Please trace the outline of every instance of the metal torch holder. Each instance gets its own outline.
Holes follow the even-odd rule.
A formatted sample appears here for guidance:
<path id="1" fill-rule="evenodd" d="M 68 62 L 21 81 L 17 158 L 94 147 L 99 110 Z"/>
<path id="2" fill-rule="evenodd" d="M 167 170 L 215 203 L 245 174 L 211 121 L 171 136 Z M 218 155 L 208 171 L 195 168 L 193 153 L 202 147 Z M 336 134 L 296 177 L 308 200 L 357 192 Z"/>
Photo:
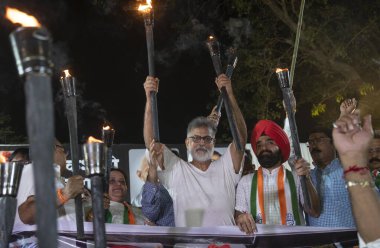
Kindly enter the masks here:
<path id="1" fill-rule="evenodd" d="M 52 71 L 53 63 L 51 59 L 51 51 L 52 47 L 50 35 L 46 28 L 24 27 L 20 27 L 10 34 L 10 39 L 19 75 L 22 76 L 26 73 L 31 72 L 45 73 L 51 75 Z"/>
<path id="2" fill-rule="evenodd" d="M 52 97 L 51 78 L 53 64 L 51 57 L 52 46 L 51 37 L 48 31 L 43 27 L 20 27 L 10 34 L 10 39 L 19 75 L 25 79 L 26 114 L 27 118 L 27 130 L 34 167 L 33 173 L 36 192 L 36 216 L 38 244 L 40 248 L 52 248 L 57 247 L 57 220 L 55 182 L 55 174 L 53 166 L 54 138 L 54 114 Z"/>
<path id="3" fill-rule="evenodd" d="M 17 209 L 17 200 L 16 198 L 20 182 L 23 166 L 23 164 L 18 162 L 8 162 L 0 164 L 0 247 L 4 248 L 8 246 L 14 223 Z"/>
<path id="4" fill-rule="evenodd" d="M 236 50 L 232 47 L 228 49 L 228 56 L 226 72 L 225 73 L 228 78 L 231 79 L 234 69 L 236 66 L 238 58 L 237 59 Z M 216 111 L 220 114 L 221 114 L 221 109 L 223 105 L 223 99 L 221 95 L 219 95 L 217 103 Z"/>
<path id="5" fill-rule="evenodd" d="M 292 142 L 295 155 L 297 158 L 301 158 L 302 156 L 299 140 L 298 131 L 295 118 L 295 114 L 291 102 L 292 89 L 290 87 L 290 81 L 289 70 L 286 69 L 279 72 L 276 72 L 282 93 L 286 112 L 288 116 Z M 305 208 L 310 209 L 311 204 L 307 188 L 306 180 L 306 176 L 300 176 L 300 183 L 301 185 Z"/>
<path id="6" fill-rule="evenodd" d="M 104 143 L 87 143 L 83 145 L 84 159 L 86 170 L 86 175 L 90 177 L 91 183 L 92 204 L 93 216 L 93 231 L 95 243 L 95 248 L 102 248 L 106 247 L 105 222 L 105 214 L 103 202 L 103 186 L 102 177 L 104 174 L 105 169 L 104 166 Z"/>
<path id="7" fill-rule="evenodd" d="M 224 103 L 225 108 L 230 128 L 233 138 L 234 142 L 238 151 L 244 152 L 244 148 L 242 146 L 238 132 L 236 124 L 232 111 L 231 103 L 226 89 L 227 88 L 223 87 L 219 90 L 221 90 L 221 96 Z M 214 39 L 209 39 L 206 44 L 207 44 L 210 54 L 215 71 L 217 76 L 221 75 L 223 73 L 222 71 L 222 67 L 220 57 L 220 47 L 219 43 L 216 38 L 212 38 Z"/>
<path id="8" fill-rule="evenodd" d="M 104 147 L 105 153 L 104 151 L 105 157 L 105 164 L 104 183 L 104 192 L 108 194 L 109 187 L 109 183 L 110 171 L 112 167 L 112 147 L 115 133 L 115 129 L 110 129 L 108 130 L 102 129 L 102 139 L 105 145 Z"/>
<path id="9" fill-rule="evenodd" d="M 70 139 L 70 150 L 72 163 L 73 175 L 80 175 L 79 158 L 78 134 L 77 127 L 77 123 L 76 90 L 76 81 L 75 77 L 69 76 L 67 77 L 61 77 L 60 81 L 65 99 L 65 109 L 68 122 L 69 131 Z M 83 239 L 84 237 L 83 212 L 83 208 L 81 195 L 77 195 L 75 198 L 75 213 L 76 217 L 77 237 L 79 239 Z"/>

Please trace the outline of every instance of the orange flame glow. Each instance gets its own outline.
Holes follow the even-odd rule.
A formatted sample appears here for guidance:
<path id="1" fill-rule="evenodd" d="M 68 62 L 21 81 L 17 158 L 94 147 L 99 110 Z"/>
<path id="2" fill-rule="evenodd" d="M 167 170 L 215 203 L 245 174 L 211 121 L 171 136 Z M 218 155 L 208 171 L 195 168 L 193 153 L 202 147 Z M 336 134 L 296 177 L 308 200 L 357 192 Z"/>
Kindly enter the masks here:
<path id="1" fill-rule="evenodd" d="M 150 0 L 146 0 L 146 4 L 140 4 L 138 8 L 138 11 L 149 11 L 153 8 L 152 3 L 152 1 Z"/>
<path id="2" fill-rule="evenodd" d="M 41 25 L 34 16 L 29 15 L 14 8 L 12 8 L 6 7 L 6 12 L 5 17 L 11 21 L 12 23 L 16 23 L 20 24 L 24 27 L 40 27 Z"/>
<path id="3" fill-rule="evenodd" d="M 63 71 L 65 75 L 65 77 L 71 77 L 71 76 L 68 69 L 67 69 Z"/>
<path id="4" fill-rule="evenodd" d="M 87 143 L 103 143 L 103 141 L 97 139 L 91 136 L 90 136 L 87 141 Z"/>
<path id="5" fill-rule="evenodd" d="M 211 34 L 209 37 L 209 40 L 213 40 L 214 38 Z"/>
<path id="6" fill-rule="evenodd" d="M 107 125 L 108 126 L 103 127 L 103 130 L 111 130 L 111 127 Z"/>
<path id="7" fill-rule="evenodd" d="M 289 70 L 286 68 L 282 69 L 280 68 L 276 68 L 276 73 L 279 73 L 285 71 L 283 72 L 287 72 Z"/>
<path id="8" fill-rule="evenodd" d="M 4 163 L 8 160 L 7 159 L 4 155 L 2 151 L 0 154 L 0 163 Z"/>

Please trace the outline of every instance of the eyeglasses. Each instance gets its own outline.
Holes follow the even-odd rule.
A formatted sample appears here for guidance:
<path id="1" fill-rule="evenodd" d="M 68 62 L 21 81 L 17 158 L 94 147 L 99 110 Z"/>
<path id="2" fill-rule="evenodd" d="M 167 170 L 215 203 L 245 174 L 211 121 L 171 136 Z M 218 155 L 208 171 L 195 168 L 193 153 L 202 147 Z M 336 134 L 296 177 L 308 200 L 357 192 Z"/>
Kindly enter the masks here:
<path id="1" fill-rule="evenodd" d="M 193 139 L 191 140 L 195 143 L 200 143 L 202 139 L 204 142 L 204 143 L 208 144 L 213 143 L 215 139 L 213 137 L 209 136 L 203 136 L 203 137 L 201 136 L 195 135 L 187 138 Z"/>
<path id="2" fill-rule="evenodd" d="M 109 182 L 110 185 L 120 184 L 121 185 L 126 185 L 126 181 L 121 179 L 121 180 L 110 179 Z"/>
<path id="3" fill-rule="evenodd" d="M 332 140 L 328 137 L 320 137 L 318 138 L 313 139 L 309 140 L 308 139 L 308 143 L 309 147 L 311 145 L 316 145 L 324 143 L 328 140 Z"/>

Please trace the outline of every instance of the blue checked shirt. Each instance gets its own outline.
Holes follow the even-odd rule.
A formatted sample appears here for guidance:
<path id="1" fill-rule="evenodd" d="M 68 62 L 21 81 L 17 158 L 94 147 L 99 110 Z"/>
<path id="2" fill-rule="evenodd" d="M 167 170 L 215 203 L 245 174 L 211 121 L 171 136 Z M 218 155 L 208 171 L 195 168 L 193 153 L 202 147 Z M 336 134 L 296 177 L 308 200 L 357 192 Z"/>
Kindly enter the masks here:
<path id="1" fill-rule="evenodd" d="M 175 226 L 173 202 L 171 197 L 169 193 L 166 189 L 162 184 L 155 184 L 148 182 L 146 182 L 143 187 L 142 198 L 141 202 L 142 206 L 142 212 L 149 221 L 154 223 L 159 226 Z"/>
<path id="2" fill-rule="evenodd" d="M 350 227 L 355 228 L 355 224 L 354 220 L 348 191 L 345 187 L 345 181 L 343 177 L 343 169 L 338 159 L 335 159 L 322 170 L 317 167 L 311 170 L 311 177 L 314 185 L 315 185 L 321 200 L 321 213 L 318 219 L 308 216 L 308 222 L 310 226 L 331 227 Z"/>

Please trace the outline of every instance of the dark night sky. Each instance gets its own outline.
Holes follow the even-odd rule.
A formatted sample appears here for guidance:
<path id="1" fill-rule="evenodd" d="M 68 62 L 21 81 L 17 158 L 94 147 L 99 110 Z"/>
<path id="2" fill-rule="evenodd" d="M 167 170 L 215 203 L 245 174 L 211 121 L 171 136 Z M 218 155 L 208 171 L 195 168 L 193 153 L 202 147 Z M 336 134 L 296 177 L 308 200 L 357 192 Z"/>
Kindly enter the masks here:
<path id="1" fill-rule="evenodd" d="M 48 27 L 53 36 L 54 48 L 55 73 L 53 81 L 56 115 L 56 136 L 63 141 L 68 142 L 67 122 L 63 114 L 63 102 L 60 94 L 59 71 L 69 66 L 72 75 L 76 76 L 79 82 L 77 87 L 81 95 L 78 101 L 79 135 L 82 142 L 88 135 L 100 136 L 100 129 L 104 119 L 110 121 L 116 130 L 115 143 L 143 143 L 143 117 L 145 101 L 143 83 L 147 74 L 147 65 L 145 35 L 142 17 L 130 8 L 137 5 L 134 1 L 117 1 L 118 6 L 112 6 L 116 1 L 109 1 L 109 8 L 99 10 L 89 1 L 68 0 L 54 1 L 32 0 L 34 1 L 2 1 L 2 8 L 8 3 L 12 7 L 20 8 L 36 16 L 42 24 Z M 161 141 L 165 143 L 183 143 L 185 136 L 185 131 L 188 121 L 198 115 L 208 115 L 212 103 L 216 102 L 216 87 L 214 83 L 214 72 L 208 52 L 202 43 L 207 37 L 200 35 L 199 44 L 190 44 L 191 49 L 186 49 L 186 42 L 182 44 L 185 48 L 178 48 L 174 42 L 179 34 L 175 34 L 171 26 L 175 21 L 176 15 L 161 15 L 156 13 L 155 38 L 155 45 L 160 63 L 156 63 L 156 71 L 160 81 L 160 88 L 158 96 L 159 120 Z M 12 125 L 20 133 L 25 135 L 24 99 L 22 83 L 18 78 L 8 38 L 9 33 L 16 27 L 1 16 L 0 25 L 0 94 L 12 96 L 0 100 L 3 110 L 12 116 Z"/>

